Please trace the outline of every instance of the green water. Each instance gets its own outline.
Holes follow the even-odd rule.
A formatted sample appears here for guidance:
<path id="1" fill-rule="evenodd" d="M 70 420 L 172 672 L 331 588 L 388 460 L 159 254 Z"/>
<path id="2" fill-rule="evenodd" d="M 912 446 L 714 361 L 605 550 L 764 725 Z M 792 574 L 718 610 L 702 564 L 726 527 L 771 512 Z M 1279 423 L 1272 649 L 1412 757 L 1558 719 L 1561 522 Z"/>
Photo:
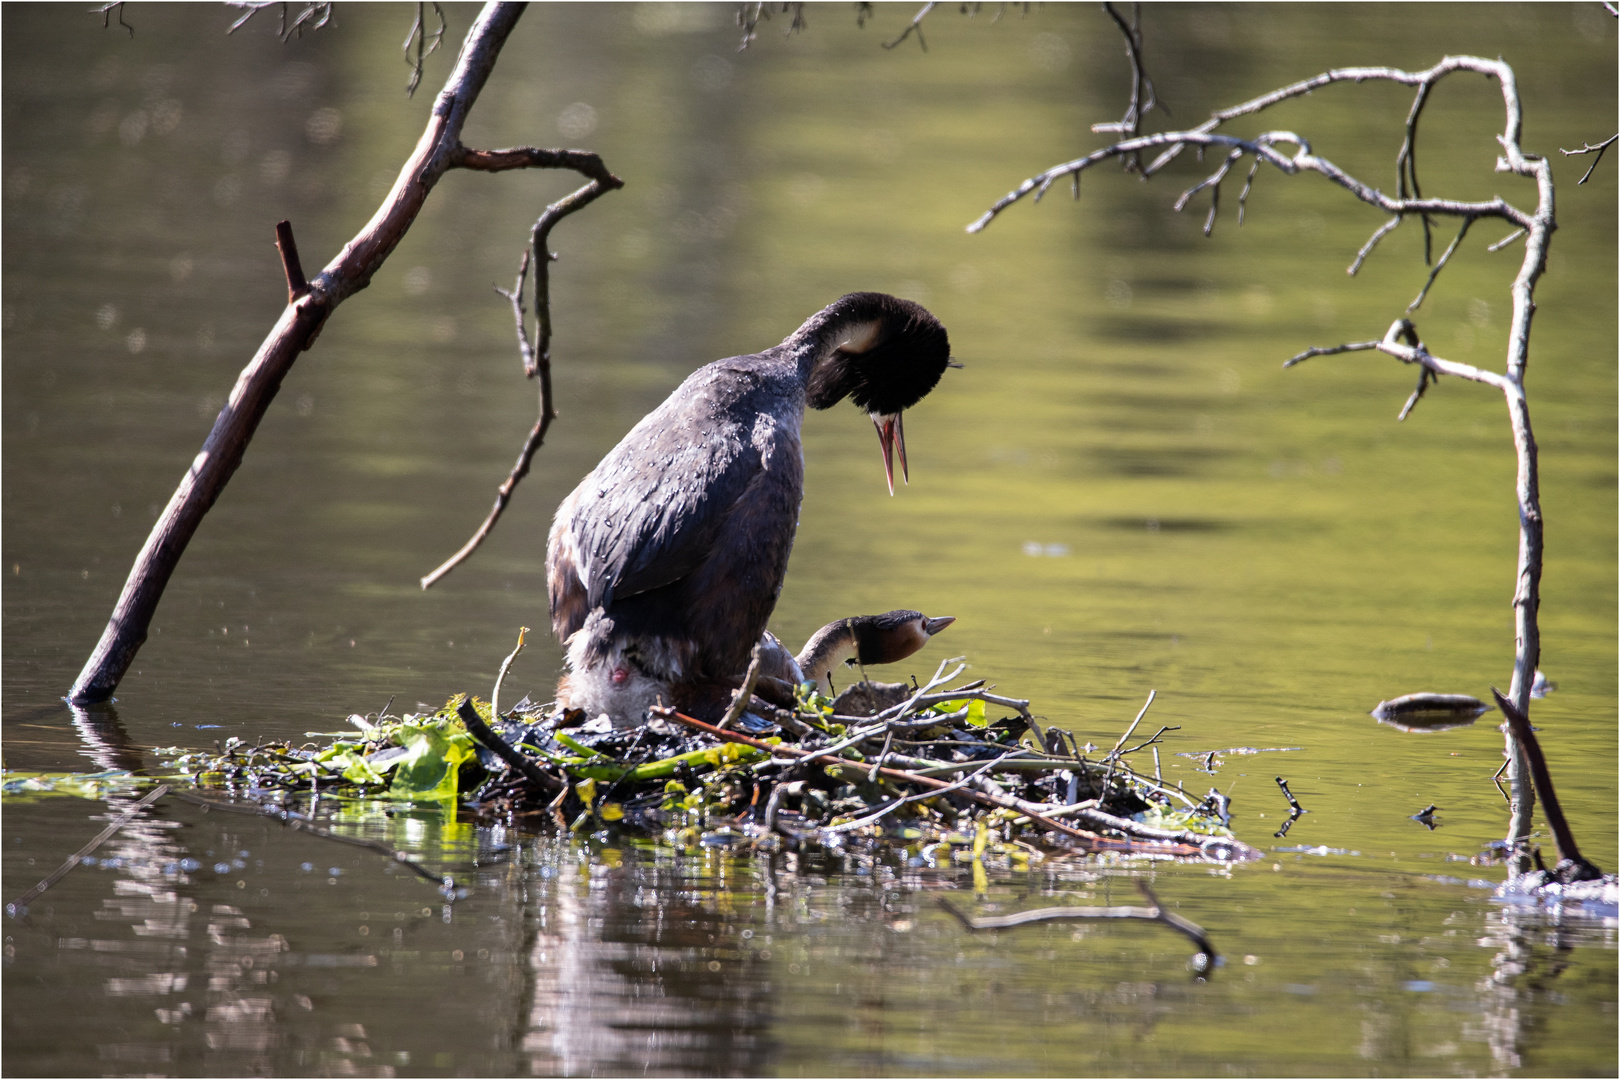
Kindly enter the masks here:
<path id="1" fill-rule="evenodd" d="M 1371 353 L 1279 366 L 1304 346 L 1378 337 L 1423 284 L 1421 230 L 1408 222 L 1350 279 L 1343 268 L 1382 218 L 1318 178 L 1260 173 L 1239 230 L 1234 181 L 1207 242 L 1202 199 L 1177 216 L 1169 204 L 1201 174 L 1190 160 L 1148 185 L 1106 167 L 970 237 L 963 227 L 1022 178 L 1098 145 L 1088 126 L 1123 112 L 1126 70 L 1117 31 L 1090 6 L 929 15 L 927 46 L 882 50 L 915 9 L 880 6 L 863 30 L 846 7 L 811 7 L 799 36 L 779 16 L 740 54 L 730 7 L 543 6 L 524 15 L 467 127 L 468 145 L 589 145 L 627 182 L 554 233 L 558 422 L 503 522 L 475 558 L 425 595 L 416 586 L 480 521 L 535 415 L 504 301 L 529 223 L 569 176 L 450 174 L 370 289 L 343 305 L 288 378 L 236 476 L 194 539 L 112 711 L 75 717 L 60 701 L 106 620 L 134 555 L 285 296 L 271 230 L 290 218 L 307 267 L 323 265 L 370 215 L 420 132 L 453 50 L 432 58 L 415 102 L 397 51 L 414 8 L 339 5 L 336 25 L 280 45 L 271 10 L 229 38 L 225 10 L 132 5 L 135 37 L 68 6 L 6 5 L 3 18 L 3 724 L 6 767 L 80 771 L 142 762 L 141 747 L 336 730 L 346 715 L 487 690 L 520 625 L 544 628 L 543 537 L 555 504 L 627 429 L 701 362 L 770 345 L 842 292 L 878 288 L 921 300 L 944 321 L 962 363 L 906 420 L 913 482 L 889 499 L 870 422 L 848 407 L 806 418 L 806 503 L 774 630 L 794 642 L 833 617 L 905 606 L 959 618 L 914 664 L 920 676 L 951 654 L 1083 740 L 1112 745 L 1152 689 L 1168 777 L 1231 794 L 1235 830 L 1268 858 L 1229 870 L 1054 863 L 992 873 L 989 905 L 1131 903 L 1140 873 L 1228 955 L 1209 982 L 1192 980 L 1184 941 L 1154 926 L 1071 923 L 970 938 L 934 904 L 937 890 L 974 904 L 966 874 L 861 862 L 591 846 L 407 815 L 348 827 L 423 853 L 475 887 L 453 910 L 379 858 L 172 802 L 97 853 L 121 863 L 77 870 L 5 930 L 4 1070 L 10 1074 L 475 1073 L 1614 1074 L 1616 1033 L 1614 921 L 1552 924 L 1490 900 L 1502 869 L 1468 861 L 1506 828 L 1494 724 L 1416 737 L 1368 718 L 1377 701 L 1419 690 L 1485 695 L 1510 679 L 1516 518 L 1506 409 L 1490 389 L 1447 379 L 1398 424 L 1413 373 Z M 1335 65 L 1424 66 L 1463 51 L 1510 61 L 1525 99 L 1525 149 L 1554 156 L 1560 226 L 1537 298 L 1529 386 L 1547 528 L 1542 667 L 1559 686 L 1532 713 L 1587 857 L 1616 866 L 1616 164 L 1556 155 L 1617 128 L 1615 24 L 1597 5 L 1148 7 L 1146 60 L 1177 123 Z M 1438 354 L 1500 370 L 1518 251 L 1481 223 L 1415 317 Z M 1492 172 L 1501 98 L 1495 85 L 1459 75 L 1434 95 L 1421 134 L 1424 192 L 1533 205 L 1528 183 Z M 1389 189 L 1408 92 L 1371 84 L 1334 87 L 1278 110 L 1267 124 L 1306 133 L 1318 153 Z M 59 798 L 4 804 L 4 889 L 11 900 L 100 828 L 108 804 Z M 545 696 L 561 655 L 539 635 L 507 684 Z M 1211 776 L 1185 753 L 1235 747 L 1292 749 L 1223 758 Z M 1275 839 L 1288 810 L 1277 775 L 1311 812 Z M 455 42 L 476 9 L 446 6 Z M 1408 816 L 1438 804 L 1434 832 Z"/>

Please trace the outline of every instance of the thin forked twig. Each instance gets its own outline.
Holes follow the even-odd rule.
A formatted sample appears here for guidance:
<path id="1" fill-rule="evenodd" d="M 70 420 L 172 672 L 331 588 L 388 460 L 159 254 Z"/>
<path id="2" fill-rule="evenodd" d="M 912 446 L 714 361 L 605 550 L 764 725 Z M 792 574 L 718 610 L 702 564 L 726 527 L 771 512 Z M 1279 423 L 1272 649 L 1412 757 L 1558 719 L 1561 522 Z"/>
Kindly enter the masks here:
<path id="1" fill-rule="evenodd" d="M 123 19 L 124 0 L 115 0 L 115 2 L 102 4 L 96 8 L 92 9 L 92 13 L 98 13 L 103 15 L 103 29 L 109 29 L 112 15 L 116 13 L 119 26 L 127 30 L 132 39 L 135 34 L 134 28 Z"/>
<path id="2" fill-rule="evenodd" d="M 1439 260 L 1435 262 L 1423 286 L 1418 294 L 1405 310 L 1408 315 L 1419 307 L 1439 274 L 1459 246 L 1475 219 L 1466 215 L 1457 235 L 1446 249 Z"/>
<path id="3" fill-rule="evenodd" d="M 883 43 L 883 49 L 890 50 L 896 48 L 915 31 L 923 52 L 928 52 L 923 34 L 921 24 L 924 19 L 937 5 L 937 0 L 928 0 L 916 14 L 900 36 L 889 42 Z"/>
<path id="4" fill-rule="evenodd" d="M 1347 274 L 1352 277 L 1356 275 L 1364 262 L 1381 240 L 1390 232 L 1399 226 L 1404 219 L 1403 215 L 1397 214 L 1381 225 L 1358 251 L 1353 261 L 1347 269 Z"/>
<path id="5" fill-rule="evenodd" d="M 1596 155 L 1587 171 L 1577 183 L 1581 186 L 1585 184 L 1601 161 L 1603 155 L 1610 146 L 1620 139 L 1620 133 L 1596 145 L 1584 143 L 1582 148 L 1577 150 L 1570 150 L 1560 149 L 1560 153 L 1566 156 L 1574 156 L 1592 153 Z"/>
<path id="6" fill-rule="evenodd" d="M 407 83 L 407 95 L 412 98 L 422 79 L 425 60 L 440 48 L 447 29 L 447 23 L 441 6 L 437 1 L 432 4 L 434 14 L 438 21 L 438 29 L 430 36 L 427 30 L 423 3 L 417 2 L 414 22 L 402 46 L 405 62 L 411 65 L 412 71 Z M 414 44 L 415 52 L 414 58 L 411 51 Z"/>
<path id="7" fill-rule="evenodd" d="M 492 151 L 463 150 L 456 159 L 457 166 L 482 171 L 499 171 L 522 167 L 568 168 L 588 176 L 589 182 L 546 208 L 531 228 L 529 244 L 522 257 L 517 282 L 512 292 L 496 289 L 513 304 L 519 348 L 526 375 L 539 378 L 539 414 L 508 476 L 498 488 L 493 506 L 473 535 L 456 553 L 420 580 L 421 589 L 428 589 L 466 559 L 483 543 L 505 510 L 518 483 L 528 474 L 532 461 L 557 414 L 552 393 L 550 349 L 553 332 L 549 291 L 549 263 L 555 259 L 548 246 L 549 233 L 562 219 L 590 204 L 606 192 L 622 187 L 624 182 L 609 172 L 598 155 L 585 151 L 518 148 Z M 532 265 L 534 272 L 534 297 L 536 320 L 536 343 L 531 346 L 522 301 L 525 276 Z"/>
<path id="8" fill-rule="evenodd" d="M 1094 124 L 1091 129 L 1094 133 L 1108 133 L 1135 136 L 1139 134 L 1143 117 L 1156 106 L 1170 112 L 1157 99 L 1153 83 L 1146 73 L 1142 60 L 1141 3 L 1133 4 L 1133 19 L 1128 24 L 1112 3 L 1104 2 L 1104 10 L 1117 26 L 1125 40 L 1126 52 L 1132 71 L 1130 99 L 1124 117 L 1119 121 Z M 1122 158 L 1127 171 L 1142 172 L 1140 152 Z"/>

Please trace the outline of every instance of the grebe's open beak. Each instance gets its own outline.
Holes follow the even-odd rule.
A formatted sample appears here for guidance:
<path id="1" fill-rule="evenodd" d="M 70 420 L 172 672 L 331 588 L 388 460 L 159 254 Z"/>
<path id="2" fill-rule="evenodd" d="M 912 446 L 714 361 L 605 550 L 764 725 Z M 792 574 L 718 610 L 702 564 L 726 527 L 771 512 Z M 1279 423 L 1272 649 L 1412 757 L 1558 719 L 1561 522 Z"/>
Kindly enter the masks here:
<path id="1" fill-rule="evenodd" d="M 904 482 L 909 486 L 909 473 L 904 438 L 902 412 L 890 414 L 870 414 L 879 435 L 883 456 L 887 484 L 890 495 L 894 495 L 893 480 L 893 457 L 897 448 Z"/>

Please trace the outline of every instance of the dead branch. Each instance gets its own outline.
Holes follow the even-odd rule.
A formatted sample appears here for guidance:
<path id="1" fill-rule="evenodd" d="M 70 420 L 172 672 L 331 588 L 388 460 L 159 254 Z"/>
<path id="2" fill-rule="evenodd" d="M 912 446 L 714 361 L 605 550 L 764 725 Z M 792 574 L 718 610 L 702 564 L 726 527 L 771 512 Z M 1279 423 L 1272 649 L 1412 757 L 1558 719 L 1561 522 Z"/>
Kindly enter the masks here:
<path id="1" fill-rule="evenodd" d="M 1616 134 L 1596 145 L 1584 143 L 1582 148 L 1577 150 L 1570 150 L 1560 149 L 1560 153 L 1566 156 L 1574 156 L 1592 153 L 1596 155 L 1587 171 L 1577 183 L 1584 186 L 1598 165 L 1607 149 L 1620 139 L 1620 134 Z"/>
<path id="2" fill-rule="evenodd" d="M 609 191 L 622 187 L 624 182 L 611 173 L 596 153 L 576 150 L 550 150 L 524 147 L 490 151 L 463 150 L 456 162 L 460 167 L 490 172 L 527 167 L 572 169 L 588 177 L 590 182 L 548 206 L 532 226 L 529 243 L 522 256 L 517 282 L 512 293 L 497 289 L 513 304 L 519 348 L 527 378 L 539 377 L 539 416 L 526 439 L 512 469 L 498 489 L 492 508 L 467 542 L 437 568 L 419 580 L 425 591 L 471 555 L 491 532 L 510 501 L 516 486 L 527 474 L 556 414 L 552 392 L 550 346 L 553 332 L 549 291 L 549 264 L 557 258 L 549 251 L 548 236 L 557 223 Z M 537 345 L 531 346 L 522 299 L 525 275 L 533 265 Z"/>
<path id="3" fill-rule="evenodd" d="M 425 59 L 440 48 L 447 29 L 447 23 L 441 6 L 437 1 L 432 4 L 434 14 L 438 21 L 438 29 L 430 36 L 427 31 L 423 3 L 417 2 L 415 20 L 402 46 L 405 62 L 413 68 L 407 84 L 407 96 L 413 97 L 423 75 Z M 411 57 L 413 44 L 415 48 L 415 57 Z"/>
<path id="4" fill-rule="evenodd" d="M 1551 164 L 1545 157 L 1526 153 L 1521 146 L 1522 106 L 1513 69 L 1504 61 L 1471 56 L 1448 56 L 1429 69 L 1411 72 L 1389 67 L 1336 68 L 1217 112 L 1194 129 L 1124 139 L 1028 178 L 967 227 L 969 232 L 980 232 L 1000 213 L 1032 193 L 1036 202 L 1057 179 L 1078 174 L 1103 161 L 1158 147 L 1159 155 L 1140 172 L 1144 179 L 1155 174 L 1186 149 L 1217 148 L 1225 152 L 1216 170 L 1176 200 L 1179 211 L 1196 192 L 1209 188 L 1212 206 L 1204 227 L 1207 236 L 1217 213 L 1220 187 L 1232 165 L 1246 154 L 1288 176 L 1312 171 L 1390 216 L 1360 249 L 1348 270 L 1354 275 L 1378 242 L 1407 216 L 1417 216 L 1425 229 L 1425 264 L 1432 268 L 1407 314 L 1419 306 L 1475 221 L 1496 218 L 1514 227 L 1512 235 L 1492 247 L 1493 252 L 1523 236 L 1525 254 L 1511 287 L 1512 314 L 1505 368 L 1500 374 L 1432 356 L 1408 319 L 1397 319 L 1381 341 L 1314 347 L 1288 360 L 1289 367 L 1311 357 L 1374 349 L 1424 369 L 1400 416 L 1405 418 L 1438 374 L 1451 374 L 1498 388 L 1506 400 L 1517 458 L 1516 492 L 1520 516 L 1519 557 L 1513 600 L 1515 616 L 1515 660 L 1509 697 L 1526 713 L 1540 650 L 1538 616 L 1543 537 L 1535 445 L 1524 386 L 1535 285 L 1545 269 L 1550 236 L 1556 229 Z M 1268 131 L 1245 139 L 1216 133 L 1222 125 L 1337 83 L 1385 81 L 1415 88 L 1397 161 L 1396 195 L 1388 195 L 1313 152 L 1307 139 L 1288 131 Z M 1473 202 L 1423 196 L 1416 164 L 1419 123 L 1434 86 L 1456 72 L 1471 72 L 1499 82 L 1505 113 L 1496 170 L 1533 180 L 1538 198 L 1534 211 L 1523 211 L 1501 197 Z M 1527 836 L 1534 795 L 1523 750 L 1509 739 L 1513 816 L 1509 836 Z M 1430 258 L 1431 218 L 1461 218 L 1459 233 L 1436 264 Z M 1601 147 L 1586 146 L 1581 152 L 1600 153 Z"/>
<path id="5" fill-rule="evenodd" d="M 69 702 L 80 705 L 109 699 L 141 646 L 167 583 L 201 521 L 240 464 L 250 439 L 299 353 L 308 348 L 333 309 L 366 286 L 411 226 L 430 192 L 451 167 L 487 170 L 536 166 L 553 159 L 573 161 L 580 151 L 478 151 L 465 149 L 458 140 L 465 121 L 523 7 L 519 4 L 491 3 L 483 8 L 468 35 L 455 67 L 436 101 L 427 127 L 376 214 L 286 309 L 239 377 L 208 436 L 138 554 L 110 620 L 69 693 Z"/>
<path id="6" fill-rule="evenodd" d="M 1492 692 L 1505 717 L 1505 726 L 1528 758 L 1535 786 L 1544 808 L 1544 813 L 1559 851 L 1558 880 L 1565 882 L 1596 879 L 1603 876 L 1601 870 L 1581 855 L 1557 797 L 1545 759 L 1528 718 L 1493 686 Z M 1526 836 L 1515 839 L 1527 840 Z"/>
<path id="7" fill-rule="evenodd" d="M 1132 71 L 1130 100 L 1121 121 L 1093 124 L 1091 130 L 1095 133 L 1119 134 L 1133 137 L 1139 135 L 1142 120 L 1154 107 L 1165 108 L 1158 102 L 1152 81 L 1147 75 L 1142 60 L 1141 3 L 1134 4 L 1132 20 L 1128 23 L 1112 4 L 1105 2 L 1103 6 L 1105 11 L 1118 27 L 1125 40 L 1126 52 Z M 1127 171 L 1141 172 L 1140 153 L 1123 158 Z"/>
<path id="8" fill-rule="evenodd" d="M 937 0 L 929 0 L 915 15 L 904 31 L 897 38 L 882 44 L 884 49 L 891 50 L 899 46 L 905 40 L 915 32 L 923 52 L 927 52 L 926 42 L 922 32 L 922 21 L 937 5 Z"/>
<path id="9" fill-rule="evenodd" d="M 1206 960 L 1199 970 L 1207 970 L 1219 955 L 1209 942 L 1202 928 L 1188 920 L 1165 909 L 1144 881 L 1138 879 L 1135 884 L 1151 906 L 1147 908 L 1090 906 L 1041 908 L 1000 916 L 970 917 L 940 896 L 937 902 L 967 929 L 977 931 L 993 929 L 1007 929 L 1040 921 L 1122 918 L 1160 922 L 1178 931 L 1192 940 Z"/>
<path id="10" fill-rule="evenodd" d="M 124 0 L 115 0 L 115 2 L 103 4 L 91 10 L 93 14 L 98 13 L 103 15 L 103 29 L 109 29 L 112 14 L 116 13 L 119 26 L 127 30 L 132 39 L 135 34 L 134 28 L 123 19 Z"/>
<path id="11" fill-rule="evenodd" d="M 736 13 L 736 24 L 743 29 L 743 37 L 737 51 L 745 51 L 757 35 L 757 27 L 760 21 L 768 21 L 771 17 L 770 5 L 762 0 L 741 4 Z M 792 16 L 789 26 L 784 36 L 790 36 L 807 28 L 808 24 L 804 17 L 804 4 L 800 2 L 779 2 L 778 13 Z M 863 22 L 865 15 L 858 11 L 858 22 Z M 869 9 L 870 5 L 860 5 Z"/>
<path id="12" fill-rule="evenodd" d="M 227 30 L 227 35 L 232 34 L 261 10 L 274 7 L 280 9 L 280 23 L 277 34 L 284 44 L 295 34 L 301 37 L 307 23 L 312 31 L 326 26 L 332 18 L 333 6 L 331 2 L 306 2 L 289 27 L 287 19 L 289 4 L 280 0 L 226 0 L 227 6 L 247 9 Z"/>

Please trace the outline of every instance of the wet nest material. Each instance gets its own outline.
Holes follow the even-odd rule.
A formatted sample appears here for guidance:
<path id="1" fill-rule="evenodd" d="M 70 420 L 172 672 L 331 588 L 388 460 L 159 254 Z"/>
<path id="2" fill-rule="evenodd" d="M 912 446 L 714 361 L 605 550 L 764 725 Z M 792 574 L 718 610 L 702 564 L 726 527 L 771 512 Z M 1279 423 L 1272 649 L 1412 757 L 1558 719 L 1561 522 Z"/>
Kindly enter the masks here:
<path id="1" fill-rule="evenodd" d="M 1102 753 L 1032 715 L 1028 702 L 991 693 L 982 680 L 952 686 L 966 666 L 950 660 L 925 684 L 858 683 L 832 700 L 801 686 L 792 711 L 753 698 L 714 725 L 667 709 L 631 730 L 525 701 L 495 717 L 483 700 L 458 695 L 433 713 L 350 718 L 355 732 L 315 734 L 304 745 L 231 739 L 211 752 L 163 750 L 171 779 L 281 805 L 300 794 L 433 803 L 478 819 L 592 835 L 637 834 L 682 848 L 891 849 L 916 865 L 940 867 L 1100 854 L 1233 862 L 1259 858 L 1259 852 L 1231 835 L 1226 801 L 1214 795 L 1200 799 L 1157 776 L 1137 769 L 1131 756 L 1154 745 L 1167 729 L 1127 747 L 1148 706 L 1112 748 Z"/>

